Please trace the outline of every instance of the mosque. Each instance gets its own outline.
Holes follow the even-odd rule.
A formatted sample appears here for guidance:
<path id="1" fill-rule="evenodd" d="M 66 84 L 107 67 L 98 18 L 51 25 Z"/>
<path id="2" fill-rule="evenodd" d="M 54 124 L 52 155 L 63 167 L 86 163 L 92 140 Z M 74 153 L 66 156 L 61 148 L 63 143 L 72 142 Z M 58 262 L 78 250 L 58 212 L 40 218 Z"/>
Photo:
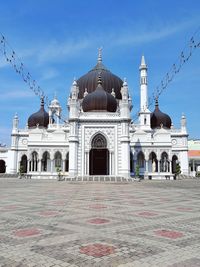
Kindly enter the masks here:
<path id="1" fill-rule="evenodd" d="M 148 91 L 147 68 L 143 55 L 139 69 L 140 75 L 140 104 L 139 121 L 136 125 L 131 119 L 132 101 L 126 79 L 122 80 L 106 68 L 102 62 L 101 50 L 99 50 L 97 64 L 87 73 L 73 82 L 68 100 L 68 117 L 63 123 L 60 118 L 62 109 L 57 98 L 53 98 L 46 112 L 44 105 L 44 100 L 41 98 L 40 109 L 29 117 L 25 129 L 18 129 L 18 115 L 14 116 L 11 137 L 11 148 L 0 148 L 0 172 L 14 174 L 21 172 L 29 174 L 34 178 L 57 178 L 57 173 L 61 172 L 65 177 L 82 177 L 101 176 L 130 178 L 135 175 L 137 170 L 143 179 L 173 179 L 177 163 L 181 166 L 181 174 L 188 174 L 188 135 L 186 127 L 186 118 L 182 114 L 180 129 L 174 129 L 171 118 L 160 110 L 158 98 L 155 102 L 155 109 L 151 112 L 148 107 Z"/>

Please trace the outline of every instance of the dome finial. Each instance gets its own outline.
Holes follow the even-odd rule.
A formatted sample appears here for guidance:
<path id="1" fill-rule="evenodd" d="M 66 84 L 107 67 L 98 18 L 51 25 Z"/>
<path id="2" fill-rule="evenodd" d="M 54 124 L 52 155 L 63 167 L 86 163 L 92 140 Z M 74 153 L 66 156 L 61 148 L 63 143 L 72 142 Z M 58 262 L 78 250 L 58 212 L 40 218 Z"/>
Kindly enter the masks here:
<path id="1" fill-rule="evenodd" d="M 41 100 L 41 107 L 44 107 L 44 95 L 42 93 Z"/>
<path id="2" fill-rule="evenodd" d="M 155 99 L 155 107 L 158 107 L 159 105 L 158 100 L 158 96 L 156 96 Z"/>
<path id="3" fill-rule="evenodd" d="M 102 47 L 98 48 L 98 63 L 101 63 L 102 61 Z"/>
<path id="4" fill-rule="evenodd" d="M 97 83 L 98 85 L 102 85 L 102 80 L 101 73 L 99 73 Z"/>

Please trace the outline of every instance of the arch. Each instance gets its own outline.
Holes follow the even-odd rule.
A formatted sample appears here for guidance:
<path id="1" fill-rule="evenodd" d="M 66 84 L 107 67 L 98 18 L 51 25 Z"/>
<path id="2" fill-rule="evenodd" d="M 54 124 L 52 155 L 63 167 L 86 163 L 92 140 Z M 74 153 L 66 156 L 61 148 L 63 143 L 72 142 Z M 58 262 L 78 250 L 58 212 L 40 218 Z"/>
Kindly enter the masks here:
<path id="1" fill-rule="evenodd" d="M 156 153 L 152 151 L 149 155 L 149 168 L 150 172 L 158 172 L 158 162 Z"/>
<path id="2" fill-rule="evenodd" d="M 21 157 L 20 166 L 20 173 L 27 173 L 27 156 L 25 154 Z"/>
<path id="3" fill-rule="evenodd" d="M 139 167 L 140 168 L 144 168 L 144 164 L 145 160 L 144 154 L 141 150 L 137 155 L 137 163 Z"/>
<path id="4" fill-rule="evenodd" d="M 173 174 L 176 173 L 176 166 L 178 162 L 178 157 L 175 155 L 173 155 L 172 160 L 172 172 Z"/>
<path id="5" fill-rule="evenodd" d="M 134 173 L 134 159 L 132 151 L 130 151 L 130 172 L 131 174 Z"/>
<path id="6" fill-rule="evenodd" d="M 105 137 L 105 136 L 100 133 L 99 133 L 95 135 L 92 140 L 91 144 L 91 148 L 95 149 L 99 149 L 99 148 L 103 149 L 107 148 L 107 141 Z"/>
<path id="7" fill-rule="evenodd" d="M 61 152 L 57 151 L 54 155 L 54 161 L 56 170 L 57 168 L 61 168 L 62 166 L 62 156 Z"/>
<path id="8" fill-rule="evenodd" d="M 105 137 L 101 133 L 97 133 L 93 138 L 91 142 L 91 149 L 89 155 L 89 174 L 92 175 L 108 175 L 109 173 L 109 151 L 107 148 L 107 141 Z"/>
<path id="9" fill-rule="evenodd" d="M 161 155 L 160 166 L 160 171 L 163 172 L 169 172 L 169 165 L 168 154 L 165 152 L 164 151 Z"/>
<path id="10" fill-rule="evenodd" d="M 51 167 L 50 168 L 51 163 L 50 159 L 50 155 L 48 151 L 45 151 L 42 156 L 41 165 L 42 171 L 45 172 L 49 172 Z"/>
<path id="11" fill-rule="evenodd" d="M 65 160 L 65 172 L 68 172 L 69 170 L 69 152 L 67 152 Z"/>
<path id="12" fill-rule="evenodd" d="M 6 171 L 6 164 L 4 160 L 0 160 L 0 173 L 5 173 Z"/>
<path id="13" fill-rule="evenodd" d="M 34 172 L 38 170 L 38 154 L 35 150 L 33 153 L 32 151 L 31 158 L 31 162 L 29 170 Z"/>

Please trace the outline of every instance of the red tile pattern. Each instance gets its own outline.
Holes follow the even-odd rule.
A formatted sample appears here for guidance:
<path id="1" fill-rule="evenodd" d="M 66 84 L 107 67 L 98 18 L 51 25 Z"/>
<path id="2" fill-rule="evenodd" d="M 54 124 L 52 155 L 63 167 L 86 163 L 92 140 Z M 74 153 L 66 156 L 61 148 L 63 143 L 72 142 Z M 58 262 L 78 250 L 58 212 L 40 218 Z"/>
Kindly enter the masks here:
<path id="1" fill-rule="evenodd" d="M 90 208 L 93 209 L 98 209 L 96 210 L 100 209 L 104 209 L 108 207 L 107 206 L 100 204 L 93 204 L 95 205 L 91 205 Z"/>
<path id="2" fill-rule="evenodd" d="M 59 215 L 59 212 L 55 211 L 42 211 L 44 212 L 40 212 L 39 215 L 46 217 L 56 216 Z"/>
<path id="3" fill-rule="evenodd" d="M 155 233 L 156 235 L 172 239 L 176 239 L 182 237 L 183 237 L 183 233 L 169 230 L 159 230 L 155 231 Z"/>
<path id="4" fill-rule="evenodd" d="M 158 213 L 146 211 L 142 211 L 144 212 L 139 212 L 137 215 L 144 217 L 151 217 L 159 215 L 158 214 Z"/>
<path id="5" fill-rule="evenodd" d="M 14 235 L 18 237 L 26 237 L 35 236 L 41 234 L 40 230 L 36 228 L 29 228 L 25 229 L 21 229 L 14 232 Z"/>
<path id="6" fill-rule="evenodd" d="M 80 248 L 80 253 L 85 254 L 89 256 L 92 256 L 98 258 L 105 256 L 110 255 L 115 253 L 115 249 L 116 249 L 114 246 L 106 245 L 99 243 L 95 243 L 97 244 L 92 244 L 84 246 Z"/>
<path id="7" fill-rule="evenodd" d="M 96 218 L 86 221 L 91 224 L 98 224 L 96 225 L 108 223 L 111 221 L 106 219 L 100 218 Z"/>

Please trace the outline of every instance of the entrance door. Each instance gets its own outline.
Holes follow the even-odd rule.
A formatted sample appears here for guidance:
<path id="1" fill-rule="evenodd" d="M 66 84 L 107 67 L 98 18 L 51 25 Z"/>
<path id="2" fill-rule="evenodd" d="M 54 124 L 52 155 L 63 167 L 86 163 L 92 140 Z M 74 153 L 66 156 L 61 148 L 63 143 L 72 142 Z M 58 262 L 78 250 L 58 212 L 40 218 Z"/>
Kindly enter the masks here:
<path id="1" fill-rule="evenodd" d="M 6 168 L 5 161 L 4 160 L 0 160 L 0 173 L 5 173 L 6 172 Z"/>
<path id="2" fill-rule="evenodd" d="M 108 149 L 91 149 L 90 152 L 90 175 L 108 175 L 109 173 L 109 153 Z"/>

